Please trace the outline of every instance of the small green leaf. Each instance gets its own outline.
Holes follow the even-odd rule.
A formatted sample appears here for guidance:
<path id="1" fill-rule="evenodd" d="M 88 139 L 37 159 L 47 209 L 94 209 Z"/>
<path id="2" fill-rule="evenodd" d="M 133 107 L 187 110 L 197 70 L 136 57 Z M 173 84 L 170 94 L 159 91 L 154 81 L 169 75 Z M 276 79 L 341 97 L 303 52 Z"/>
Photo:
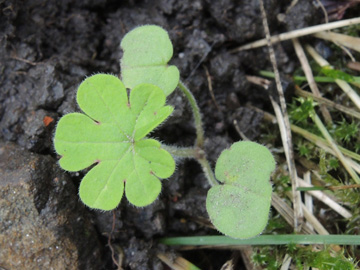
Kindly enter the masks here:
<path id="1" fill-rule="evenodd" d="M 224 184 L 214 186 L 209 190 L 206 203 L 206 207 L 210 218 L 212 222 L 219 231 L 234 238 L 249 238 L 257 235 L 262 232 L 267 223 L 271 201 L 271 195 L 272 189 L 269 180 L 271 172 L 275 169 L 275 162 L 273 157 L 269 150 L 265 147 L 256 143 L 244 141 L 233 144 L 231 148 L 222 152 L 216 164 L 215 173 L 217 179 Z"/>
<path id="2" fill-rule="evenodd" d="M 121 65 L 122 79 L 126 87 L 131 89 L 142 83 L 148 83 L 156 85 L 162 89 L 167 96 L 173 92 L 179 81 L 179 70 L 174 66 L 168 66 L 167 63 L 172 58 L 173 52 L 173 48 L 167 32 L 159 26 L 151 25 L 146 25 L 144 26 L 138 27 L 126 34 L 121 43 L 121 47 L 123 50 L 123 56 L 121 60 Z"/>
<path id="3" fill-rule="evenodd" d="M 321 72 L 328 77 L 335 79 L 338 79 L 343 80 L 350 83 L 355 81 L 353 80 L 355 80 L 353 76 L 342 71 L 334 69 L 328 66 L 326 66 L 321 69 Z"/>
<path id="4" fill-rule="evenodd" d="M 161 184 L 158 178 L 166 178 L 171 176 L 175 168 L 175 163 L 171 155 L 160 147 L 160 143 L 156 140 L 143 138 L 166 119 L 172 113 L 173 108 L 165 105 L 165 96 L 159 87 L 148 84 L 140 84 L 131 91 L 129 99 L 125 88 L 121 81 L 115 76 L 103 74 L 97 74 L 86 79 L 79 87 L 77 94 L 77 102 L 84 113 L 70 113 L 61 118 L 57 127 L 54 140 L 56 152 L 62 156 L 59 162 L 62 168 L 69 171 L 78 171 L 96 164 L 85 176 L 80 185 L 80 197 L 84 203 L 90 207 L 105 210 L 110 210 L 116 208 L 122 197 L 125 184 L 125 193 L 129 201 L 136 206 L 144 206 L 154 202 L 161 190 Z"/>
<path id="5" fill-rule="evenodd" d="M 302 122 L 308 119 L 314 111 L 314 107 L 318 104 L 311 99 L 313 98 L 305 98 L 301 97 L 296 99 L 295 99 L 290 108 L 290 113 L 291 119 L 297 122 Z"/>

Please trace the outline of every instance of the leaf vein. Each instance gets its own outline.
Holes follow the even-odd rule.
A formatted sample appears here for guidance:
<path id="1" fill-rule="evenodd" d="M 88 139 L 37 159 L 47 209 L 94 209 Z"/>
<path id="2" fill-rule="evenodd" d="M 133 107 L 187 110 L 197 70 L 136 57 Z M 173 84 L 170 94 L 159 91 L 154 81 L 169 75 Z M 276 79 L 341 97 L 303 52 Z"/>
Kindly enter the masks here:
<path id="1" fill-rule="evenodd" d="M 133 133 L 132 137 L 135 138 L 135 134 L 137 129 L 138 118 L 139 119 L 141 114 L 143 113 L 147 106 L 151 95 L 153 92 L 149 94 L 145 102 L 144 107 L 143 105 L 141 110 L 136 117 L 134 130 Z M 146 133 L 145 136 L 147 135 Z"/>
<path id="2" fill-rule="evenodd" d="M 108 106 L 108 105 L 105 101 L 103 97 L 100 93 L 96 87 L 92 87 L 96 90 L 95 91 L 98 95 L 105 107 L 107 109 L 111 115 L 113 120 L 116 124 L 116 125 L 119 129 L 120 132 L 130 140 L 130 136 L 127 134 L 126 133 L 126 132 L 122 130 L 120 124 L 115 117 L 112 111 Z M 90 81 L 89 83 L 91 83 Z"/>
<path id="3" fill-rule="evenodd" d="M 123 157 L 120 157 L 118 161 L 115 165 L 106 181 L 105 180 L 105 184 L 104 186 L 99 193 L 99 194 L 96 199 L 94 203 L 95 206 L 98 200 L 99 200 L 101 195 L 107 188 L 108 182 L 109 184 L 109 179 L 111 178 L 119 164 L 126 154 L 128 154 L 131 148 L 129 146 L 129 149 L 121 156 Z"/>

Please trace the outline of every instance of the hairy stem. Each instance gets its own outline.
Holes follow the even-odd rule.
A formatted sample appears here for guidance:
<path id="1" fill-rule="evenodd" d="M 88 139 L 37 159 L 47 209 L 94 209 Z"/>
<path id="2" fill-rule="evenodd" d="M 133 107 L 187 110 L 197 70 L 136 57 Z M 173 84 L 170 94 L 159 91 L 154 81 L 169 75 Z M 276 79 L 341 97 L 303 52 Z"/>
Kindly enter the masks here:
<path id="1" fill-rule="evenodd" d="M 204 144 L 204 133 L 202 121 L 200 111 L 195 99 L 193 95 L 189 89 L 180 81 L 179 82 L 178 87 L 184 94 L 188 100 L 192 109 L 195 125 L 197 138 L 196 139 L 196 146 L 202 149 Z"/>
<path id="2" fill-rule="evenodd" d="M 204 132 L 203 127 L 202 120 L 199 108 L 193 95 L 189 89 L 180 81 L 178 84 L 179 89 L 182 91 L 188 100 L 192 109 L 195 124 L 196 132 L 196 137 L 197 135 L 195 146 L 192 148 L 184 148 L 166 147 L 165 149 L 175 156 L 187 158 L 193 158 L 197 160 L 201 166 L 206 177 L 211 186 L 217 185 L 220 183 L 216 179 L 213 171 L 206 157 L 204 150 Z"/>
<path id="3" fill-rule="evenodd" d="M 162 145 L 162 147 L 166 150 L 172 155 L 176 157 L 185 158 L 192 158 L 198 161 L 201 166 L 206 177 L 211 186 L 217 185 L 219 184 L 215 177 L 214 173 L 207 159 L 206 158 L 205 153 L 201 148 L 197 147 L 176 147 L 172 146 Z"/>
<path id="4" fill-rule="evenodd" d="M 178 147 L 174 146 L 162 145 L 162 149 L 163 148 L 167 151 L 173 156 L 181 158 L 192 158 L 197 159 L 196 156 L 196 148 L 192 147 Z"/>
<path id="5" fill-rule="evenodd" d="M 205 156 L 202 158 L 196 160 L 200 163 L 200 164 L 202 167 L 204 173 L 208 180 L 208 181 L 212 187 L 213 186 L 218 185 L 219 183 L 216 179 L 213 171 L 208 161 Z"/>

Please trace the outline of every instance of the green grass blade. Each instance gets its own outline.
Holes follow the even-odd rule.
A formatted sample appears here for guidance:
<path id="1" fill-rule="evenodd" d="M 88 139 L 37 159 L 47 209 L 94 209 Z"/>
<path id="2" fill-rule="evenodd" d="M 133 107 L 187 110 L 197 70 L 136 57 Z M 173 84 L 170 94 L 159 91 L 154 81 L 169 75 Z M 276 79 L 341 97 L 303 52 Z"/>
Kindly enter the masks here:
<path id="1" fill-rule="evenodd" d="M 336 79 L 331 77 L 323 76 L 314 76 L 314 80 L 319 83 L 331 83 L 335 82 Z M 261 70 L 259 73 L 259 75 L 270 78 L 274 78 L 275 77 L 274 73 L 269 71 Z M 360 87 L 360 77 L 358 76 L 353 76 L 353 81 L 349 82 L 352 84 L 356 86 Z M 293 80 L 301 82 L 306 81 L 307 81 L 306 77 L 304 76 L 293 76 Z"/>
<path id="2" fill-rule="evenodd" d="M 186 237 L 174 237 L 164 238 L 160 239 L 160 243 L 168 245 L 185 245 L 202 246 L 206 245 L 217 246 L 229 246 L 252 245 L 277 245 L 300 244 L 308 245 L 315 244 L 327 244 L 350 245 L 360 245 L 360 235 L 261 235 L 255 238 L 245 239 L 235 239 L 225 236 L 208 236 Z"/>

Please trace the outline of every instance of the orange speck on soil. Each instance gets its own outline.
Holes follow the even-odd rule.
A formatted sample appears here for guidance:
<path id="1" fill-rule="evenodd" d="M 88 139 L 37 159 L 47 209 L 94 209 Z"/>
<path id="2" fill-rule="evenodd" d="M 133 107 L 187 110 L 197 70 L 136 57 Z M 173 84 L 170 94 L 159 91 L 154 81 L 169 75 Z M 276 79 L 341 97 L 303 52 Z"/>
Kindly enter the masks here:
<path id="1" fill-rule="evenodd" d="M 43 122 L 46 128 L 50 123 L 51 123 L 55 120 L 53 118 L 49 116 L 45 116 L 43 119 Z"/>

